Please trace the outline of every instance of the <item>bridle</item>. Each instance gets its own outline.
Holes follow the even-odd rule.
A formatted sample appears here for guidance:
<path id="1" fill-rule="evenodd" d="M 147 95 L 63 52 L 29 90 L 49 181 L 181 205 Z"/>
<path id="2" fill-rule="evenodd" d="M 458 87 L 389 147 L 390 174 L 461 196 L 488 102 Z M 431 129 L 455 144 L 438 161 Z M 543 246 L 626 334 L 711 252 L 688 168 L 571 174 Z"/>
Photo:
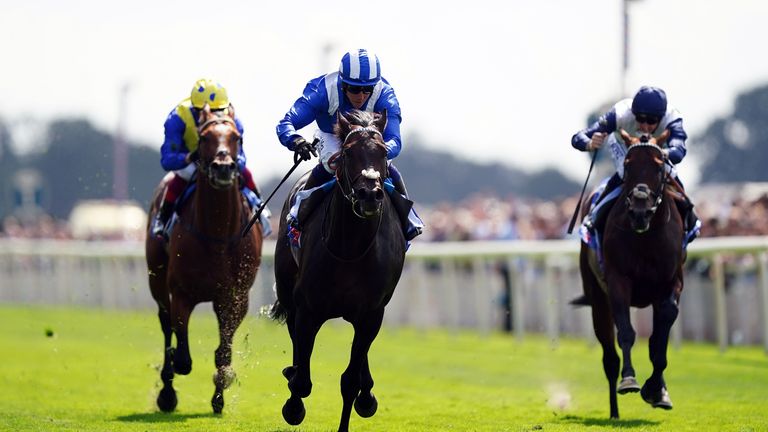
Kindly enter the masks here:
<path id="1" fill-rule="evenodd" d="M 665 188 L 669 180 L 670 174 L 666 169 L 668 158 L 667 156 L 658 145 L 646 142 L 641 142 L 629 146 L 627 150 L 627 158 L 632 149 L 642 147 L 651 147 L 658 151 L 663 162 L 660 167 L 659 172 L 659 176 L 661 180 L 658 189 L 653 191 L 644 183 L 639 183 L 630 190 L 625 197 L 626 201 L 627 207 L 631 207 L 633 197 L 641 197 L 650 195 L 655 203 L 648 209 L 651 218 L 655 214 L 662 202 Z"/>
<path id="2" fill-rule="evenodd" d="M 238 139 L 238 145 L 242 147 L 242 137 L 237 129 L 236 122 L 231 117 L 224 115 L 223 116 L 215 115 L 214 117 L 210 118 L 204 122 L 197 128 L 198 132 L 198 153 L 199 151 L 199 142 L 201 141 L 205 131 L 210 125 L 225 124 L 230 124 L 233 128 Z M 210 168 L 212 161 L 204 161 L 200 159 L 196 162 L 199 171 L 203 174 L 211 181 L 213 174 Z M 220 150 L 216 153 L 216 157 L 223 157 L 230 156 L 230 152 L 225 149 L 224 150 Z"/>
<path id="3" fill-rule="evenodd" d="M 345 199 L 352 204 L 353 213 L 360 218 L 365 219 L 365 216 L 357 212 L 357 204 L 359 201 L 355 195 L 352 185 L 361 177 L 365 177 L 372 180 L 376 180 L 379 185 L 383 181 L 379 172 L 371 169 L 364 169 L 352 179 L 346 167 L 348 150 L 359 141 L 348 142 L 351 136 L 361 133 L 366 132 L 382 136 L 381 132 L 374 126 L 367 126 L 350 130 L 347 134 L 342 144 L 342 149 L 340 158 L 341 162 L 338 166 L 336 173 L 337 183 L 339 184 L 340 190 Z M 387 149 L 383 143 L 373 140 L 376 145 Z M 345 183 L 347 188 L 345 191 Z"/>

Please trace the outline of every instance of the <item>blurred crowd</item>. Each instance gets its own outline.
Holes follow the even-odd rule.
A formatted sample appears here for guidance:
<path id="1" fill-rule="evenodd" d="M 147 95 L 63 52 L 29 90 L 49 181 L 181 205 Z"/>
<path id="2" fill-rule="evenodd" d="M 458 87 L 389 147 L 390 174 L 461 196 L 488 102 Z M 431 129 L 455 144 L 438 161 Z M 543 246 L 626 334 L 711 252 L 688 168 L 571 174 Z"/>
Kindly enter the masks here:
<path id="1" fill-rule="evenodd" d="M 514 197 L 501 198 L 496 196 L 478 194 L 458 203 L 444 203 L 433 206 L 416 205 L 417 210 L 428 227 L 418 241 L 442 241 L 563 239 L 569 237 L 566 232 L 577 203 L 577 196 L 552 201 Z M 695 210 L 703 224 L 701 237 L 768 235 L 768 192 L 755 198 L 747 199 L 742 197 L 728 198 L 724 195 L 719 197 L 697 198 Z M 0 238 L 38 238 L 71 239 L 73 235 L 67 222 L 44 215 L 39 217 L 22 219 L 12 216 L 5 217 L 0 232 Z M 113 235 L 102 237 L 92 237 L 85 240 L 120 240 Z M 579 231 L 576 227 L 573 236 Z"/>
<path id="2" fill-rule="evenodd" d="M 511 197 L 505 199 L 486 195 L 477 195 L 457 204 L 442 204 L 427 208 L 418 208 L 428 227 L 421 241 L 511 240 L 516 239 L 531 240 L 568 238 L 567 228 L 577 204 L 578 197 L 549 201 Z M 695 210 L 702 223 L 701 237 L 768 235 L 768 194 L 763 194 L 755 199 L 716 197 L 697 200 Z M 574 236 L 578 231 L 578 225 L 574 230 Z"/>

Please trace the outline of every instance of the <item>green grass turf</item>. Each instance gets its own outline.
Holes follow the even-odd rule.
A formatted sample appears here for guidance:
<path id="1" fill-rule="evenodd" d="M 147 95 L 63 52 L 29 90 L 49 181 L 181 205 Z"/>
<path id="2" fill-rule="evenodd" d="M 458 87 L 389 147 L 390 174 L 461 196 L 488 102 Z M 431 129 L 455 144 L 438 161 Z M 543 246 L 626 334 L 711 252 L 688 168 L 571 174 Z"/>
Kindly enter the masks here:
<path id="1" fill-rule="evenodd" d="M 239 380 L 225 393 L 224 415 L 214 416 L 211 410 L 213 355 L 218 340 L 216 323 L 208 305 L 201 305 L 191 318 L 190 337 L 193 361 L 192 374 L 175 378 L 179 401 L 176 413 L 161 414 L 155 406 L 162 355 L 162 336 L 155 313 L 13 306 L 0 306 L 0 431 L 336 431 L 341 409 L 339 378 L 348 360 L 352 328 L 344 322 L 327 322 L 318 335 L 312 366 L 314 391 L 305 401 L 307 416 L 298 428 L 285 424 L 280 411 L 289 394 L 280 370 L 291 361 L 288 331 L 264 318 L 248 317 L 236 335 L 234 365 Z M 351 431 L 562 431 L 580 430 L 683 431 L 768 431 L 768 358 L 759 347 L 735 347 L 722 354 L 713 345 L 685 344 L 678 350 L 670 349 L 666 379 L 675 408 L 670 412 L 651 408 L 636 394 L 619 396 L 621 420 L 608 421 L 607 384 L 602 371 L 600 348 L 581 340 L 561 340 L 556 348 L 544 338 L 531 336 L 519 341 L 504 334 L 479 335 L 473 332 L 421 331 L 382 329 L 369 354 L 380 411 L 368 420 L 352 414 Z M 646 340 L 638 340 L 633 353 L 640 384 L 650 373 Z"/>

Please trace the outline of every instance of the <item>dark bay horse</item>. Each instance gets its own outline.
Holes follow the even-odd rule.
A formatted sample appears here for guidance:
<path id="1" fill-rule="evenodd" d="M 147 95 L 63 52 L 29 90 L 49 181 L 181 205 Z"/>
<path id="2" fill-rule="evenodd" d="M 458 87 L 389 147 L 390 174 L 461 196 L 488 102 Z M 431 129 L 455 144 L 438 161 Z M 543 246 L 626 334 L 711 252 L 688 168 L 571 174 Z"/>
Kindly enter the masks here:
<path id="1" fill-rule="evenodd" d="M 159 318 L 164 337 L 165 356 L 161 372 L 163 387 L 157 398 L 157 405 L 163 411 L 173 411 L 178 403 L 173 384 L 174 374 L 188 375 L 192 367 L 188 338 L 188 324 L 191 312 L 198 303 L 211 301 L 219 324 L 220 343 L 215 352 L 216 372 L 214 376 L 215 391 L 211 402 L 214 413 L 221 413 L 224 405 L 223 391 L 234 381 L 235 373 L 231 366 L 233 336 L 247 312 L 249 290 L 253 283 L 261 260 L 262 234 L 261 228 L 251 230 L 246 237 L 241 238 L 240 232 L 249 215 L 249 208 L 239 190 L 239 173 L 236 161 L 241 140 L 234 121 L 234 112 L 230 106 L 228 114 L 212 113 L 206 104 L 199 121 L 199 155 L 195 194 L 186 205 L 171 233 L 167 246 L 163 240 L 147 234 L 146 251 L 150 290 L 159 308 Z M 150 211 L 150 221 L 158 210 L 163 189 L 170 177 L 166 176 L 156 190 Z M 176 335 L 176 348 L 171 345 L 172 333 Z"/>
<path id="2" fill-rule="evenodd" d="M 336 172 L 337 183 L 303 225 L 300 249 L 293 249 L 284 238 L 278 239 L 275 252 L 276 302 L 273 308 L 273 318 L 286 321 L 293 346 L 293 363 L 283 370 L 291 393 L 282 410 L 284 419 L 291 425 L 299 425 L 306 414 L 302 399 L 311 393 L 310 360 L 316 335 L 325 320 L 341 317 L 353 325 L 354 333 L 349 364 L 341 377 L 343 405 L 339 431 L 347 431 L 353 404 L 360 417 L 370 417 L 376 412 L 378 403 L 371 391 L 374 384 L 369 367 L 368 351 L 381 326 L 385 307 L 391 298 L 403 268 L 406 243 L 398 216 L 382 183 L 387 176 L 386 148 L 381 135 L 386 123 L 386 116 L 359 111 L 339 116 L 335 132 L 343 144 Z M 286 218 L 291 200 L 290 195 L 282 210 L 279 234 L 287 233 Z M 301 187 L 303 182 L 299 181 L 292 190 L 291 196 Z"/>
<path id="3" fill-rule="evenodd" d="M 683 247 L 684 232 L 682 219 L 669 188 L 670 175 L 666 168 L 666 155 L 659 146 L 668 136 L 668 131 L 657 139 L 644 137 L 631 137 L 624 131 L 620 131 L 628 150 L 624 162 L 624 181 L 621 192 L 607 218 L 602 241 L 602 270 L 595 251 L 582 242 L 580 257 L 580 267 L 585 297 L 575 300 L 591 305 L 594 330 L 603 350 L 603 368 L 609 383 L 610 418 L 619 418 L 616 392 L 620 394 L 640 391 L 643 400 L 655 408 L 672 409 L 672 404 L 663 375 L 667 362 L 666 352 L 671 328 L 678 314 L 678 305 L 683 286 L 683 266 L 686 256 Z M 636 335 L 630 321 L 630 307 L 644 308 L 650 305 L 653 309 L 653 330 L 648 343 L 653 372 L 641 388 L 636 380 L 630 352 Z M 620 361 L 616 349 L 614 324 L 617 330 L 617 339 L 622 352 L 621 382 L 617 385 Z"/>

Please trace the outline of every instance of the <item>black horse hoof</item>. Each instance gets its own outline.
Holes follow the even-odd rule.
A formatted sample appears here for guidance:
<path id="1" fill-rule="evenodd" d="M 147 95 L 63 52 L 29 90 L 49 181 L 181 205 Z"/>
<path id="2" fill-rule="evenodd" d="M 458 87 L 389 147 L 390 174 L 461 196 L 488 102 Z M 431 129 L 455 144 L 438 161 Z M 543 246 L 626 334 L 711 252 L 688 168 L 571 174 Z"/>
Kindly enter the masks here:
<path id="1" fill-rule="evenodd" d="M 175 374 L 182 375 L 187 375 L 191 373 L 192 367 L 192 362 L 191 358 L 184 359 L 182 358 L 174 358 L 173 363 L 173 369 Z"/>
<path id="2" fill-rule="evenodd" d="M 283 376 L 288 380 L 290 381 L 290 380 L 295 374 L 297 369 L 296 366 L 287 366 L 289 367 L 285 367 L 282 371 Z"/>
<path id="3" fill-rule="evenodd" d="M 635 377 L 633 376 L 629 376 L 623 378 L 619 384 L 617 389 L 617 393 L 619 394 L 634 393 L 640 391 L 640 387 Z"/>
<path id="4" fill-rule="evenodd" d="M 641 396 L 645 402 L 649 404 L 654 408 L 660 408 L 666 410 L 671 410 L 673 406 L 672 402 L 666 387 L 661 387 L 661 389 L 655 392 L 649 391 L 645 385 L 641 390 Z"/>
<path id="5" fill-rule="evenodd" d="M 355 399 L 354 406 L 355 410 L 359 416 L 364 418 L 368 418 L 372 416 L 376 413 L 378 405 L 377 399 L 375 397 L 371 392 L 366 395 L 361 394 Z"/>
<path id="6" fill-rule="evenodd" d="M 211 401 L 211 405 L 214 413 L 217 414 L 221 414 L 223 410 L 224 405 L 224 401 L 223 394 L 220 392 L 215 392 L 213 397 Z"/>
<path id="7" fill-rule="evenodd" d="M 303 420 L 305 416 L 306 412 L 303 403 L 300 399 L 294 400 L 289 398 L 284 405 L 282 409 L 282 414 L 285 421 L 289 424 L 293 426 L 299 425 Z"/>
<path id="8" fill-rule="evenodd" d="M 159 409 L 163 412 L 170 412 L 174 411 L 176 407 L 178 402 L 175 390 L 171 387 L 164 387 L 160 392 L 157 398 L 156 402 Z"/>

